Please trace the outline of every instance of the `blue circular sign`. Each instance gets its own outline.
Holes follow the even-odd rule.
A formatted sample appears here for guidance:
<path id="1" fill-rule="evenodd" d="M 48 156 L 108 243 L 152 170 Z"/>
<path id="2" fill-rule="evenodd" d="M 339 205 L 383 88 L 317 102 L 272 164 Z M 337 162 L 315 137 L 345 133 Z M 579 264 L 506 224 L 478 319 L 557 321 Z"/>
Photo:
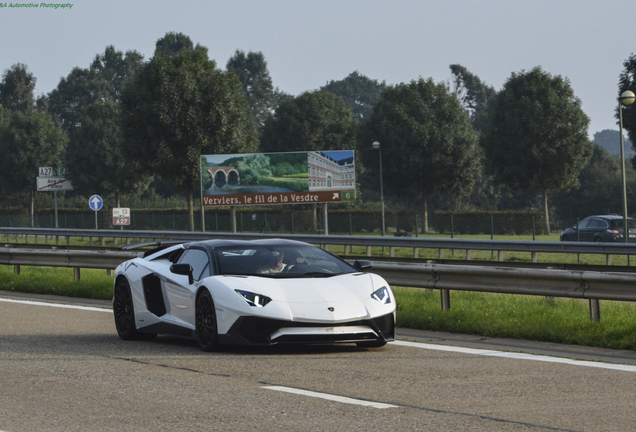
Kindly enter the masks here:
<path id="1" fill-rule="evenodd" d="M 101 209 L 103 205 L 103 199 L 98 195 L 94 195 L 89 198 L 89 206 L 92 210 L 97 211 L 101 210 Z"/>

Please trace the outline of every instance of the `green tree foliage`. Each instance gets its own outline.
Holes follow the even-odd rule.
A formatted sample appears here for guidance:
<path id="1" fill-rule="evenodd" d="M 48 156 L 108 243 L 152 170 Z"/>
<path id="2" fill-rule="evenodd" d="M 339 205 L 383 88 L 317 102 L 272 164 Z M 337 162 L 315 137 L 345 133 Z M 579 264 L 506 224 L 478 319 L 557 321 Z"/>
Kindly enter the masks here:
<path id="1" fill-rule="evenodd" d="M 113 101 L 106 101 L 92 103 L 85 109 L 82 121 L 82 126 L 73 133 L 66 152 L 65 163 L 68 168 L 76 190 L 86 195 L 97 194 L 103 195 L 115 194 L 116 206 L 120 206 L 119 198 L 123 194 L 143 191 L 149 182 L 149 177 L 140 175 L 122 154 L 124 146 L 120 124 L 120 106 Z"/>
<path id="2" fill-rule="evenodd" d="M 226 66 L 228 71 L 234 71 L 237 75 L 241 82 L 244 94 L 249 104 L 250 128 L 256 131 L 260 130 L 263 126 L 266 119 L 272 115 L 276 105 L 276 95 L 264 56 L 261 52 L 248 52 L 247 54 L 243 51 L 237 50 L 234 55 L 228 61 Z"/>
<path id="3" fill-rule="evenodd" d="M 36 103 L 34 95 L 34 91 L 36 83 L 36 78 L 28 70 L 26 65 L 19 63 L 13 65 L 3 73 L 0 85 L 0 107 L 14 111 L 18 111 L 28 115 L 36 109 Z"/>
<path id="4" fill-rule="evenodd" d="M 630 90 L 636 94 L 636 55 L 632 54 L 624 63 L 624 70 L 619 77 L 618 94 L 617 99 L 625 90 Z M 636 152 L 636 103 L 628 106 L 623 105 L 623 127 L 627 130 L 629 139 L 632 144 L 632 149 Z M 636 155 L 632 159 L 632 165 L 636 168 Z M 618 106 L 618 100 L 617 102 L 617 107 L 616 118 L 619 119 Z"/>
<path id="5" fill-rule="evenodd" d="M 158 40 L 156 44 L 155 55 L 160 52 L 164 57 L 170 57 L 179 53 L 183 50 L 190 51 L 194 50 L 194 45 L 189 36 L 182 34 L 184 33 L 169 32 L 162 38 Z"/>
<path id="6" fill-rule="evenodd" d="M 488 124 L 488 103 L 496 97 L 496 92 L 494 88 L 483 83 L 477 76 L 473 74 L 466 68 L 458 64 L 451 64 L 450 68 L 454 78 L 453 83 L 455 92 L 465 108 L 469 111 L 475 127 L 478 131 L 483 129 Z"/>
<path id="7" fill-rule="evenodd" d="M 367 174 L 379 179 L 377 167 L 377 155 L 371 147 L 372 142 L 377 141 L 381 144 L 384 182 L 388 189 L 398 195 L 413 200 L 419 200 L 422 204 L 424 231 L 428 230 L 427 199 L 439 194 L 460 195 L 470 192 L 475 173 L 479 166 L 478 140 L 467 111 L 463 108 L 455 95 L 451 94 L 444 84 L 436 84 L 431 80 L 420 79 L 411 83 L 388 87 L 374 109 L 369 121 L 365 123 L 361 136 L 360 152 L 364 158 Z"/>
<path id="8" fill-rule="evenodd" d="M 69 171 L 75 187 L 79 192 L 87 194 L 114 194 L 116 205 L 120 206 L 120 196 L 127 193 L 138 192 L 148 185 L 148 176 L 134 168 L 133 164 L 122 155 L 122 147 L 126 145 L 123 139 L 120 123 L 119 104 L 124 86 L 137 75 L 143 66 L 143 57 L 137 51 L 120 52 L 112 46 L 108 46 L 102 54 L 97 54 L 88 69 L 74 68 L 66 78 L 62 78 L 57 88 L 52 91 L 49 97 L 49 109 L 60 121 L 69 136 L 69 142 L 64 162 Z"/>
<path id="9" fill-rule="evenodd" d="M 607 150 L 610 154 L 615 155 L 620 155 L 620 134 L 618 130 L 605 129 L 599 132 L 596 132 L 593 137 L 593 142 L 600 145 Z M 624 148 L 626 157 L 633 153 L 630 140 L 624 137 Z"/>
<path id="10" fill-rule="evenodd" d="M 19 111 L 12 111 L 0 107 L 0 152 L 3 156 L 0 160 L 0 192 L 6 197 L 14 197 L 31 195 L 31 215 L 33 208 L 34 193 L 37 189 L 36 179 L 38 175 L 37 168 L 43 166 L 57 166 L 61 161 L 61 156 L 67 141 L 66 135 L 47 114 L 35 112 L 27 115 Z"/>
<path id="11" fill-rule="evenodd" d="M 368 120 L 375 105 L 380 99 L 382 92 L 386 87 L 385 81 L 379 82 L 362 75 L 358 71 L 354 71 L 342 80 L 336 81 L 332 80 L 326 85 L 320 88 L 322 90 L 327 91 L 341 97 L 352 111 L 356 120 L 361 121 Z"/>
<path id="12" fill-rule="evenodd" d="M 338 150 L 351 150 L 355 148 L 356 134 L 356 124 L 351 111 L 342 99 L 326 91 L 305 92 L 293 99 L 283 101 L 276 110 L 274 116 L 266 121 L 261 140 L 261 150 L 267 152 L 276 152 Z"/>
<path id="13" fill-rule="evenodd" d="M 243 95 L 240 82 L 234 73 L 227 73 L 217 68 L 216 63 L 208 58 L 207 49 L 199 45 L 192 49 L 186 48 L 167 56 L 162 52 L 163 39 L 159 39 L 154 56 L 133 81 L 125 87 L 122 99 L 122 120 L 126 144 L 124 153 L 126 157 L 135 162 L 137 169 L 145 173 L 157 175 L 174 182 L 176 186 L 187 192 L 190 217 L 190 230 L 194 228 L 193 209 L 193 190 L 200 188 L 200 155 L 205 154 L 241 153 L 255 151 L 255 139 L 245 131 L 248 120 L 246 99 Z"/>
<path id="14" fill-rule="evenodd" d="M 568 80 L 558 76 L 553 77 L 537 66 L 529 72 L 513 73 L 497 96 L 494 107 L 491 126 L 483 132 L 482 139 L 488 171 L 493 174 L 496 182 L 505 184 L 514 189 L 536 188 L 542 192 L 546 233 L 549 233 L 548 191 L 568 190 L 578 185 L 578 175 L 592 154 L 592 146 L 587 136 L 589 120 L 581 108 L 581 101 L 575 96 Z"/>
<path id="15" fill-rule="evenodd" d="M 129 51 L 125 53 L 118 51 L 112 46 L 108 46 L 103 54 L 96 56 L 89 68 L 83 68 L 75 67 L 66 78 L 62 78 L 56 88 L 49 94 L 48 103 L 50 112 L 57 117 L 65 130 L 71 134 L 81 126 L 85 111 L 89 105 L 99 102 L 113 101 L 118 103 L 121 99 L 121 95 L 125 84 L 138 74 L 144 64 L 142 55 L 135 51 Z"/>
<path id="16" fill-rule="evenodd" d="M 556 214 L 559 219 L 569 225 L 573 224 L 577 217 L 581 218 L 596 214 L 602 214 L 621 213 L 622 205 L 622 183 L 620 161 L 619 157 L 611 155 L 607 150 L 594 142 L 592 156 L 579 175 L 580 188 L 570 191 L 556 193 L 555 199 L 559 204 L 556 208 Z M 633 168 L 628 170 L 628 202 L 631 214 L 636 208 L 636 187 Z"/>

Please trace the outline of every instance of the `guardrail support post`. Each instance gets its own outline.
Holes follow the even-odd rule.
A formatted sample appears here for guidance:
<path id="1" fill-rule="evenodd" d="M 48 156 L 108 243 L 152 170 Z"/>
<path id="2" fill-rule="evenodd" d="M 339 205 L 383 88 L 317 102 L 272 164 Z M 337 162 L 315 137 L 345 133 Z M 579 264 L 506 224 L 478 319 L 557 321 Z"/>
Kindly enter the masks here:
<path id="1" fill-rule="evenodd" d="M 532 255 L 532 261 L 533 263 L 537 263 L 537 252 L 532 252 L 531 257 Z"/>
<path id="2" fill-rule="evenodd" d="M 69 236 L 66 237 L 67 243 L 67 245 L 70 246 L 71 242 L 71 237 Z"/>
<path id="3" fill-rule="evenodd" d="M 394 257 L 395 255 L 395 247 L 391 246 L 389 248 L 389 257 Z"/>
<path id="4" fill-rule="evenodd" d="M 349 253 L 351 246 L 345 245 L 344 248 L 344 256 L 348 256 L 349 254 Z"/>
<path id="5" fill-rule="evenodd" d="M 413 258 L 419 258 L 419 248 L 415 247 L 414 249 L 413 247 Z"/>
<path id="6" fill-rule="evenodd" d="M 442 289 L 440 290 L 441 294 L 441 298 L 442 310 L 446 311 L 450 309 L 450 291 L 447 289 Z"/>
<path id="7" fill-rule="evenodd" d="M 368 257 L 372 256 L 372 252 L 371 251 L 372 247 L 371 246 L 367 246 L 366 251 L 366 256 Z"/>
<path id="8" fill-rule="evenodd" d="M 73 267 L 74 279 L 75 281 L 79 281 L 80 279 L 80 268 L 76 268 L 78 267 L 74 268 Z"/>
<path id="9" fill-rule="evenodd" d="M 471 260 L 471 250 L 466 250 L 466 260 L 469 261 Z"/>
<path id="10" fill-rule="evenodd" d="M 599 322 L 600 320 L 600 304 L 598 299 L 590 299 L 589 301 L 590 317 L 591 321 L 594 322 Z"/>
<path id="11" fill-rule="evenodd" d="M 14 274 L 19 275 L 20 275 L 20 265 L 14 265 Z"/>
<path id="12" fill-rule="evenodd" d="M 92 247 L 93 245 L 93 238 L 89 236 L 89 247 Z"/>
<path id="13" fill-rule="evenodd" d="M 101 237 L 101 247 L 105 247 L 105 237 Z"/>
<path id="14" fill-rule="evenodd" d="M 611 254 L 607 254 L 606 257 L 606 265 L 608 265 L 608 266 L 612 265 L 612 256 Z"/>
<path id="15" fill-rule="evenodd" d="M 444 249 L 439 249 L 438 257 L 440 260 L 444 259 Z"/>
<path id="16" fill-rule="evenodd" d="M 112 269 L 107 269 L 106 272 L 107 276 L 112 276 Z"/>
<path id="17" fill-rule="evenodd" d="M 498 260 L 499 262 L 503 262 L 504 261 L 503 256 L 503 251 L 498 251 Z"/>

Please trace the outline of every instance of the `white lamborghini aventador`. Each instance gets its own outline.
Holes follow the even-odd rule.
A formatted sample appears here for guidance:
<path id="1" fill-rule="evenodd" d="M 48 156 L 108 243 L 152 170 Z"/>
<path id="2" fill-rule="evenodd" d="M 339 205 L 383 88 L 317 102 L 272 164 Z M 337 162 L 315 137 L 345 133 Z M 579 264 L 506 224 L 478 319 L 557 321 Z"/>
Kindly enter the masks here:
<path id="1" fill-rule="evenodd" d="M 396 302 L 389 286 L 382 277 L 363 271 L 371 267 L 369 261 L 356 261 L 353 265 L 317 247 L 302 242 L 282 240 L 260 240 L 252 241 L 211 240 L 177 245 L 162 245 L 120 265 L 116 270 L 113 303 L 115 323 L 119 336 L 125 340 L 154 338 L 158 334 L 170 334 L 196 338 L 204 351 L 212 351 L 222 344 L 266 345 L 300 343 L 355 343 L 361 346 L 379 347 L 394 339 Z"/>

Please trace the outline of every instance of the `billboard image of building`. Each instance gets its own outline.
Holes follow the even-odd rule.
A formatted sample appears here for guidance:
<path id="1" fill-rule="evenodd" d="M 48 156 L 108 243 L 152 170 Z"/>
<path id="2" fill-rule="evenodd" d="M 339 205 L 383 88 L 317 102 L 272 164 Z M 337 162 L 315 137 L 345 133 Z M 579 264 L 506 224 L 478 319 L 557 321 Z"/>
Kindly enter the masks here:
<path id="1" fill-rule="evenodd" d="M 202 200 L 204 207 L 251 205 L 291 204 L 351 201 L 355 199 L 355 173 L 354 152 L 350 150 L 339 151 L 244 154 L 214 155 L 201 155 L 201 180 Z"/>

